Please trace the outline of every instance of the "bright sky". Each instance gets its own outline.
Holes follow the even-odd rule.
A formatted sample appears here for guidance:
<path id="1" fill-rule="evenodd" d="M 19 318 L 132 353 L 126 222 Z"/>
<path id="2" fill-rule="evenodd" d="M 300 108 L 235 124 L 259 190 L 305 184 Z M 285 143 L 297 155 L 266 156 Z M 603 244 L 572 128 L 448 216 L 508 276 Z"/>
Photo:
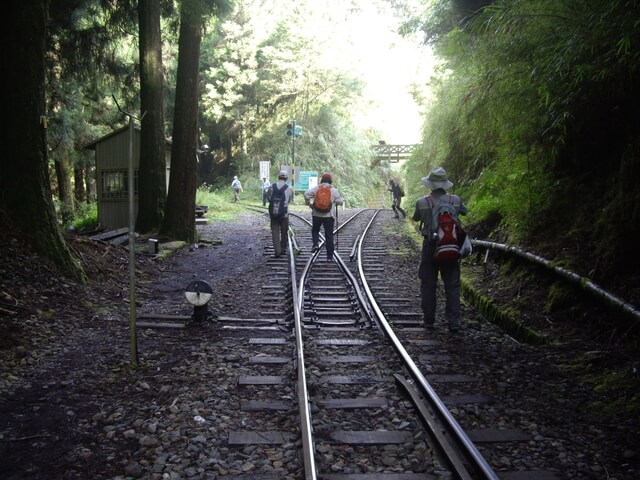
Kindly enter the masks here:
<path id="1" fill-rule="evenodd" d="M 299 23 L 300 31 L 293 34 L 311 38 L 322 53 L 313 61 L 331 68 L 337 68 L 360 78 L 366 82 L 361 110 L 354 113 L 354 121 L 359 128 L 374 128 L 383 132 L 380 139 L 389 144 L 408 144 L 419 143 L 422 120 L 419 109 L 410 93 L 411 84 L 417 84 L 423 93 L 432 74 L 434 62 L 430 49 L 420 44 L 419 39 L 411 41 L 399 36 L 397 32 L 399 21 L 393 14 L 386 0 L 311 0 L 292 4 L 290 0 L 270 0 L 274 15 L 295 15 Z M 255 0 L 264 12 L 269 0 Z M 273 26 L 257 24 L 255 29 L 269 31 Z"/>
<path id="2" fill-rule="evenodd" d="M 372 2 L 363 2 L 362 10 L 356 11 L 343 10 L 345 33 L 352 38 L 351 46 L 346 52 L 342 52 L 345 69 L 358 72 L 366 82 L 365 97 L 369 100 L 362 112 L 355 113 L 354 120 L 360 128 L 372 127 L 384 132 L 380 140 L 384 140 L 389 144 L 404 144 L 419 143 L 422 120 L 419 109 L 410 94 L 411 84 L 417 84 L 424 90 L 433 70 L 434 61 L 430 50 L 419 43 L 418 38 L 413 41 L 400 37 L 397 33 L 398 21 L 389 10 L 381 14 Z M 348 3 L 334 0 L 333 5 Z"/>

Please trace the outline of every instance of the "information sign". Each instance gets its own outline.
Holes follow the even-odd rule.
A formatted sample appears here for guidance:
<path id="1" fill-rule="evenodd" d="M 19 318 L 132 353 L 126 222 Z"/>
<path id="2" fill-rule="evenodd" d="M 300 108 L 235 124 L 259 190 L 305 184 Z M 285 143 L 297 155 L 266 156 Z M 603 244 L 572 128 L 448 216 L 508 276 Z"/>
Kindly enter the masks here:
<path id="1" fill-rule="evenodd" d="M 301 171 L 298 173 L 297 184 L 297 188 L 300 190 L 305 191 L 318 185 L 318 171 Z"/>

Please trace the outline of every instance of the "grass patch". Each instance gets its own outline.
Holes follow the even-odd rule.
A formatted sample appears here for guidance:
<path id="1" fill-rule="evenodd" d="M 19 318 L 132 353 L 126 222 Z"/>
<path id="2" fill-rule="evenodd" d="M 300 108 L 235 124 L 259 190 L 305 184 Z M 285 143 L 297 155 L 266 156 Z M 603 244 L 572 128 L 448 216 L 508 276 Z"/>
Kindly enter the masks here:
<path id="1" fill-rule="evenodd" d="M 237 215 L 248 210 L 263 210 L 267 213 L 267 207 L 262 205 L 262 196 L 246 191 L 241 194 L 239 202 L 234 202 L 232 192 L 225 190 L 215 190 L 208 187 L 202 187 L 196 191 L 196 205 L 208 205 L 208 210 L 205 216 L 209 220 L 222 222 L 237 221 Z M 289 205 L 289 211 L 293 213 L 305 213 L 309 211 L 309 207 L 305 204 L 303 194 L 298 192 L 294 199 L 294 203 Z"/>
<path id="2" fill-rule="evenodd" d="M 173 242 L 168 242 L 160 244 L 159 253 L 157 259 L 159 261 L 164 261 L 174 253 L 179 250 L 187 246 L 187 243 L 183 241 L 171 241 Z"/>
<path id="3" fill-rule="evenodd" d="M 465 300 L 471 304 L 474 308 L 488 320 L 497 325 L 504 331 L 519 341 L 531 345 L 541 345 L 547 343 L 547 340 L 537 332 L 527 327 L 517 320 L 518 312 L 515 308 L 501 306 L 496 303 L 476 290 L 472 281 L 466 276 L 461 277 L 461 292 Z"/>
<path id="4" fill-rule="evenodd" d="M 98 216 L 97 201 L 89 205 L 83 204 L 78 210 L 76 216 L 71 223 L 75 230 L 81 230 L 87 228 L 92 228 L 98 224 Z"/>
<path id="5" fill-rule="evenodd" d="M 220 221 L 231 221 L 236 219 L 238 214 L 246 209 L 247 204 L 242 199 L 238 202 L 233 202 L 233 197 L 230 191 L 211 190 L 207 188 L 199 188 L 196 193 L 196 204 L 209 206 L 205 217 L 211 220 Z"/>
<path id="6" fill-rule="evenodd" d="M 594 413 L 612 417 L 620 416 L 640 417 L 640 385 L 637 377 L 640 364 L 637 360 L 625 355 L 620 351 L 601 350 L 603 351 L 591 351 L 575 358 L 561 367 L 564 372 L 580 378 L 582 382 L 599 395 L 588 405 Z"/>

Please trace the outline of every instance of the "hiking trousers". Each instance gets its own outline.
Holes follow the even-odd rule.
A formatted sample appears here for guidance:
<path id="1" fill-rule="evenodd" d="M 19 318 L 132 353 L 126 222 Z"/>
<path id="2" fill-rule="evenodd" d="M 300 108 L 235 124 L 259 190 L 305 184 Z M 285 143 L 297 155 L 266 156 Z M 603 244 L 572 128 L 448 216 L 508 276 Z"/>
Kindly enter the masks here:
<path id="1" fill-rule="evenodd" d="M 324 228 L 325 244 L 327 255 L 327 259 L 330 260 L 333 258 L 334 248 L 334 233 L 333 231 L 335 223 L 335 219 L 331 216 L 326 217 L 312 216 L 312 238 L 313 246 L 315 247 L 319 246 L 319 233 L 322 226 Z"/>
<path id="2" fill-rule="evenodd" d="M 459 328 L 461 321 L 460 288 L 460 262 L 458 261 L 448 264 L 443 265 L 437 264 L 434 260 L 434 254 L 435 246 L 430 243 L 427 239 L 424 239 L 419 270 L 419 277 L 421 280 L 421 306 L 423 311 L 425 324 L 434 324 L 436 316 L 436 295 L 438 276 L 440 275 L 443 282 L 445 294 L 445 320 L 447 321 L 449 328 Z"/>
<path id="3" fill-rule="evenodd" d="M 400 213 L 404 219 L 405 218 L 407 217 L 406 213 L 404 209 L 400 207 L 401 203 L 401 199 L 399 198 L 394 198 L 392 204 L 392 208 L 395 214 L 395 218 L 399 218 Z"/>
<path id="4" fill-rule="evenodd" d="M 271 226 L 272 240 L 275 254 L 278 258 L 282 253 L 286 253 L 288 244 L 288 235 L 289 217 L 283 218 L 271 218 L 270 228 Z"/>

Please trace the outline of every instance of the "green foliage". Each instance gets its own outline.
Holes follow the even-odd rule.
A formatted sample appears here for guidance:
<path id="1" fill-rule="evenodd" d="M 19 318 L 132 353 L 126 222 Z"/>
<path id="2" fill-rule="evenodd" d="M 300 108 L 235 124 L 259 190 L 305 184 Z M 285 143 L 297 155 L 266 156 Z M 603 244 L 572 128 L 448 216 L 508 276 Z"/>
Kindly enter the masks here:
<path id="1" fill-rule="evenodd" d="M 97 203 L 94 202 L 90 204 L 84 204 L 79 207 L 76 212 L 76 216 L 71 223 L 75 230 L 80 230 L 87 229 L 95 227 L 98 223 L 98 216 Z"/>
<path id="2" fill-rule="evenodd" d="M 548 289 L 546 301 L 544 307 L 544 312 L 550 314 L 564 308 L 570 308 L 580 303 L 576 297 L 575 290 L 566 285 L 566 283 L 561 281 L 555 281 Z"/>
<path id="3" fill-rule="evenodd" d="M 361 98 L 363 82 L 339 65 L 340 56 L 325 57 L 329 45 L 336 44 L 335 52 L 339 51 L 342 32 L 336 32 L 331 20 L 338 12 L 321 2 L 302 2 L 296 5 L 297 15 L 293 15 L 277 1 L 264 2 L 257 9 L 254 0 L 239 1 L 234 14 L 225 21 L 214 26 L 214 32 L 203 44 L 204 61 L 203 132 L 210 140 L 202 141 L 218 148 L 225 144 L 233 146 L 226 151 L 234 156 L 225 160 L 234 166 L 224 175 L 237 174 L 245 178 L 255 178 L 259 160 L 271 160 L 273 178 L 281 165 L 290 164 L 293 156 L 291 139 L 285 135 L 285 124 L 293 118 L 303 129 L 302 137 L 295 141 L 295 164 L 305 170 L 332 171 L 342 187 L 349 183 L 349 201 L 361 206 L 365 204 L 375 176 L 368 167 L 371 139 L 367 133 L 356 129 L 350 119 L 353 107 Z M 308 22 L 312 16 L 317 22 Z"/>
<path id="4" fill-rule="evenodd" d="M 530 163 L 526 157 L 509 157 L 507 160 L 485 167 L 479 177 L 469 186 L 463 186 L 457 190 L 467 201 L 469 212 L 467 218 L 468 222 L 476 223 L 497 216 L 502 219 L 502 227 L 510 233 L 513 240 L 521 240 L 534 234 L 539 229 L 545 227 L 544 222 L 546 218 L 542 213 L 546 210 L 549 199 L 545 193 L 549 180 L 544 171 L 539 171 Z"/>
<path id="5" fill-rule="evenodd" d="M 303 126 L 303 136 L 296 140 L 295 151 L 296 165 L 304 170 L 316 170 L 320 175 L 325 171 L 331 171 L 334 177 L 334 184 L 339 190 L 350 207 L 365 207 L 372 191 L 379 189 L 381 181 L 377 171 L 370 169 L 370 148 L 371 140 L 356 129 L 347 115 L 338 113 L 335 108 L 330 106 L 321 106 L 318 111 L 309 115 L 304 122 L 300 122 Z M 257 140 L 257 147 L 268 158 L 280 159 L 275 163 L 290 163 L 291 154 L 290 152 L 292 140 L 284 134 L 282 126 L 277 133 L 268 134 Z"/>
<path id="6" fill-rule="evenodd" d="M 589 374 L 586 379 L 592 384 L 594 392 L 605 397 L 605 400 L 594 400 L 590 406 L 594 412 L 612 416 L 623 415 L 629 418 L 637 418 L 640 414 L 640 390 L 635 372 L 636 372 L 639 365 L 630 363 L 614 369 L 608 369 L 604 371 L 599 371 L 595 374 Z"/>
<path id="7" fill-rule="evenodd" d="M 624 248 L 623 240 L 640 234 L 640 187 L 624 180 L 637 175 L 640 152 L 637 130 L 637 112 L 640 107 L 640 92 L 637 88 L 640 69 L 640 4 L 631 0 L 596 2 L 585 0 L 496 0 L 475 14 L 464 17 L 451 0 L 435 0 L 421 15 L 408 20 L 405 29 L 422 29 L 442 60 L 436 80 L 432 80 L 433 100 L 425 105 L 427 112 L 423 135 L 423 149 L 407 164 L 408 183 L 414 185 L 434 166 L 444 165 L 470 209 L 470 216 L 475 223 L 501 217 L 502 227 L 511 237 L 537 241 L 550 235 L 587 237 L 599 231 L 594 251 L 609 258 L 610 271 L 638 266 L 638 255 Z M 612 227 L 607 217 L 623 201 L 634 219 Z M 549 231 L 548 216 L 559 214 L 567 226 L 562 232 Z M 636 260 L 628 262 L 630 252 Z"/>
<path id="8" fill-rule="evenodd" d="M 381 185 L 375 172 L 369 168 L 370 157 L 369 144 L 377 142 L 378 135 L 357 130 L 350 119 L 357 106 L 364 105 L 363 83 L 347 59 L 356 34 L 345 27 L 344 19 L 362 4 L 336 5 L 305 0 L 292 6 L 281 0 L 237 0 L 232 11 L 228 11 L 231 2 L 197 2 L 197 5 L 215 6 L 216 15 L 208 17 L 202 41 L 200 65 L 201 90 L 198 146 L 208 143 L 214 154 L 215 170 L 205 179 L 222 191 L 228 187 L 232 175 L 238 174 L 243 181 L 245 198 L 259 198 L 258 161 L 271 160 L 273 178 L 281 165 L 291 163 L 292 151 L 290 139 L 284 135 L 284 126 L 291 118 L 303 125 L 303 135 L 296 143 L 296 164 L 305 169 L 331 170 L 350 205 L 363 207 Z M 52 155 L 68 159 L 88 143 L 122 126 L 127 119 L 118 111 L 113 96 L 123 109 L 135 114 L 139 111 L 138 54 L 136 32 L 138 19 L 135 3 L 115 4 L 61 1 L 52 6 L 51 49 L 47 58 L 49 122 L 48 138 Z M 162 3 L 162 23 L 166 132 L 173 132 L 179 19 L 177 2 Z M 93 156 L 79 156 L 72 160 L 89 168 Z"/>

